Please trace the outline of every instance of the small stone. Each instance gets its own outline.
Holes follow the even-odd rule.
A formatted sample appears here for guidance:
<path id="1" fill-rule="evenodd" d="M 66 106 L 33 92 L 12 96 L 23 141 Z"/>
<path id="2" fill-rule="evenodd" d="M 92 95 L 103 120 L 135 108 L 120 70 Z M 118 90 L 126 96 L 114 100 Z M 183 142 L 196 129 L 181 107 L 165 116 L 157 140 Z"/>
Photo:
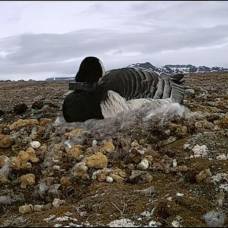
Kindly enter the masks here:
<path id="1" fill-rule="evenodd" d="M 9 135 L 0 134 L 0 148 L 7 149 L 5 148 L 10 148 L 12 146 L 13 142 L 13 141 L 10 137 Z"/>
<path id="2" fill-rule="evenodd" d="M 173 227 L 182 227 L 179 221 L 175 220 L 174 221 L 173 220 L 171 224 L 172 226 Z"/>
<path id="3" fill-rule="evenodd" d="M 92 142 L 92 147 L 98 146 L 97 145 L 97 140 L 94 139 Z"/>
<path id="4" fill-rule="evenodd" d="M 131 175 L 129 178 L 130 183 L 137 184 L 146 183 L 150 183 L 152 180 L 152 176 L 147 172 L 146 171 L 132 170 Z"/>
<path id="5" fill-rule="evenodd" d="M 111 140 L 105 141 L 102 146 L 102 151 L 110 153 L 114 151 L 115 150 L 115 146 L 113 145 L 112 138 Z"/>
<path id="6" fill-rule="evenodd" d="M 124 178 L 116 174 L 110 174 L 110 177 L 112 177 L 114 181 L 118 183 L 122 183 L 124 180 Z"/>
<path id="7" fill-rule="evenodd" d="M 52 122 L 52 120 L 48 118 L 41 118 L 39 121 L 40 126 L 45 126 Z"/>
<path id="8" fill-rule="evenodd" d="M 173 159 L 173 167 L 176 168 L 177 167 L 177 163 L 176 159 Z"/>
<path id="9" fill-rule="evenodd" d="M 190 169 L 185 165 L 181 165 L 183 166 L 179 166 L 175 169 L 178 171 L 181 172 L 186 172 Z"/>
<path id="10" fill-rule="evenodd" d="M 86 162 L 80 162 L 76 164 L 72 169 L 72 174 L 75 178 L 76 177 L 84 179 L 88 179 L 89 177 L 88 173 L 87 172 L 88 168 L 85 163 Z"/>
<path id="11" fill-rule="evenodd" d="M 213 211 L 210 211 L 203 215 L 203 218 L 207 224 L 208 227 L 223 227 L 225 222 L 226 216 L 223 212 L 220 212 L 212 210 Z"/>
<path id="12" fill-rule="evenodd" d="M 149 161 L 148 160 L 144 158 L 138 165 L 137 167 L 142 170 L 145 170 L 149 168 Z"/>
<path id="13" fill-rule="evenodd" d="M 107 226 L 112 227 L 134 227 L 136 226 L 134 222 L 132 220 L 123 218 L 124 219 L 120 219 L 112 221 L 108 224 L 107 225 Z"/>
<path id="14" fill-rule="evenodd" d="M 203 157 L 204 158 L 208 156 L 208 149 L 206 145 L 203 145 L 201 146 L 197 144 L 198 145 L 195 145 L 192 149 L 193 153 L 194 151 L 194 156 L 195 158 L 199 157 Z"/>
<path id="15" fill-rule="evenodd" d="M 24 205 L 19 207 L 19 213 L 24 214 L 31 213 L 33 210 L 33 205 L 31 204 L 26 204 Z"/>
<path id="16" fill-rule="evenodd" d="M 181 197 L 185 196 L 183 195 L 185 194 L 177 192 L 176 195 L 176 196 Z"/>
<path id="17" fill-rule="evenodd" d="M 41 146 L 41 143 L 38 141 L 32 141 L 30 144 L 32 148 L 37 149 Z"/>
<path id="18" fill-rule="evenodd" d="M 53 171 L 54 170 L 60 171 L 61 167 L 58 165 L 54 165 L 53 167 Z"/>
<path id="19" fill-rule="evenodd" d="M 9 126 L 10 130 L 13 130 L 21 128 L 27 126 L 39 125 L 39 123 L 37 119 L 20 119 L 14 122 L 14 123 Z"/>
<path id="20" fill-rule="evenodd" d="M 31 173 L 29 174 L 23 175 L 19 178 L 21 183 L 21 188 L 24 188 L 24 190 L 27 186 L 31 186 L 35 184 L 35 175 Z"/>
<path id="21" fill-rule="evenodd" d="M 86 158 L 86 164 L 89 168 L 93 168 L 100 169 L 107 167 L 108 161 L 107 157 L 102 153 L 100 152 L 98 152 Z"/>
<path id="22" fill-rule="evenodd" d="M 143 195 L 150 196 L 154 194 L 155 192 L 155 187 L 153 186 L 151 186 L 145 189 L 139 190 L 135 190 L 135 192 L 137 192 Z"/>
<path id="23" fill-rule="evenodd" d="M 106 178 L 106 182 L 111 183 L 113 182 L 113 178 L 111 176 L 107 176 Z"/>
<path id="24" fill-rule="evenodd" d="M 148 225 L 150 227 L 158 227 L 163 225 L 159 222 L 152 220 L 151 220 Z"/>
<path id="25" fill-rule="evenodd" d="M 69 177 L 63 176 L 62 178 L 61 176 L 60 183 L 61 185 L 65 187 L 67 187 L 71 185 L 72 184 Z"/>
<path id="26" fill-rule="evenodd" d="M 43 210 L 44 210 L 44 205 L 34 205 L 34 210 L 35 212 L 39 212 Z"/>
<path id="27" fill-rule="evenodd" d="M 227 160 L 228 158 L 228 156 L 223 153 L 223 154 L 218 155 L 216 158 L 218 160 Z"/>
<path id="28" fill-rule="evenodd" d="M 191 149 L 191 145 L 189 144 L 184 144 L 183 147 L 184 150 L 190 150 Z"/>
<path id="29" fill-rule="evenodd" d="M 21 151 L 19 152 L 17 157 L 13 157 L 11 161 L 11 167 L 14 169 L 22 169 L 31 168 L 31 166 L 32 166 L 30 162 L 31 162 L 35 163 L 39 161 L 33 148 L 31 147 L 30 147 L 25 151 Z"/>
<path id="30" fill-rule="evenodd" d="M 25 112 L 28 108 L 26 104 L 23 103 L 15 105 L 13 109 L 14 111 L 14 113 L 19 114 L 21 114 Z"/>
<path id="31" fill-rule="evenodd" d="M 65 200 L 61 200 L 57 198 L 55 198 L 52 203 L 53 207 L 57 208 L 64 204 L 65 202 Z"/>
<path id="32" fill-rule="evenodd" d="M 82 148 L 84 148 L 80 145 L 74 145 L 74 146 L 67 150 L 67 156 L 71 158 L 74 158 L 78 160 L 79 159 L 82 152 Z"/>
<path id="33" fill-rule="evenodd" d="M 107 181 L 106 180 L 107 176 L 109 175 L 111 170 L 106 168 L 102 169 L 100 169 L 95 171 L 94 173 L 93 171 L 92 178 L 93 180 L 97 180 L 101 182 Z"/>
<path id="34" fill-rule="evenodd" d="M 1 155 L 0 158 L 0 168 L 2 168 L 9 160 L 9 158 L 7 156 L 3 155 Z"/>
<path id="35" fill-rule="evenodd" d="M 203 182 L 208 180 L 208 178 L 212 176 L 210 169 L 204 169 L 206 170 L 202 170 L 197 176 L 196 174 L 196 182 L 198 183 Z"/>

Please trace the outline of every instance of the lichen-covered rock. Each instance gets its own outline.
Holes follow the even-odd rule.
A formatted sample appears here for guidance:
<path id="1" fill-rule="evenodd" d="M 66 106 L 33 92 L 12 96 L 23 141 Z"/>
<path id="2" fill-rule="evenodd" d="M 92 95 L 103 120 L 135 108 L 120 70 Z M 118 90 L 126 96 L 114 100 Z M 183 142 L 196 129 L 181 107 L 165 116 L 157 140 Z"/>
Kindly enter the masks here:
<path id="1" fill-rule="evenodd" d="M 10 160 L 7 156 L 3 155 L 1 155 L 0 158 L 0 183 L 4 184 L 9 182 L 8 177 L 8 176 L 10 172 Z"/>
<path id="2" fill-rule="evenodd" d="M 228 126 L 228 114 L 226 114 L 221 120 L 217 121 L 218 125 L 223 128 L 226 128 L 227 130 Z"/>
<path id="3" fill-rule="evenodd" d="M 86 164 L 89 168 L 93 168 L 100 169 L 107 167 L 108 161 L 107 156 L 100 152 L 98 152 L 86 158 Z"/>
<path id="4" fill-rule="evenodd" d="M 31 213 L 33 210 L 33 205 L 31 204 L 26 204 L 24 205 L 19 207 L 19 213 L 24 214 Z"/>
<path id="5" fill-rule="evenodd" d="M 102 151 L 107 152 L 109 153 L 114 151 L 115 149 L 115 147 L 112 141 L 112 139 L 108 139 L 110 140 L 105 140 L 103 143 L 102 147 L 101 148 Z"/>
<path id="6" fill-rule="evenodd" d="M 212 176 L 212 174 L 210 170 L 211 169 L 204 169 L 206 170 L 202 170 L 199 174 L 196 175 L 196 181 L 197 183 L 204 182 L 208 182 L 210 177 Z"/>
<path id="7" fill-rule="evenodd" d="M 93 171 L 92 178 L 93 180 L 97 180 L 101 182 L 104 182 L 109 174 L 110 174 L 111 170 L 106 168 L 102 169 L 100 169 L 95 171 L 94 173 Z"/>
<path id="8" fill-rule="evenodd" d="M 39 161 L 39 158 L 37 158 L 36 154 L 33 148 L 31 147 L 30 147 L 25 151 L 20 151 L 17 156 L 18 157 L 12 157 L 11 163 L 11 167 L 14 169 L 22 169 L 31 168 L 32 164 L 29 162 L 35 163 Z"/>
<path id="9" fill-rule="evenodd" d="M 39 123 L 37 119 L 20 119 L 16 121 L 9 126 L 10 130 L 15 130 L 26 126 L 39 125 Z"/>
<path id="10" fill-rule="evenodd" d="M 31 173 L 23 175 L 18 179 L 20 179 L 21 187 L 21 188 L 25 188 L 24 189 L 28 187 L 26 186 L 31 186 L 35 184 L 35 175 Z"/>
<path id="11" fill-rule="evenodd" d="M 88 168 L 85 163 L 86 162 L 80 162 L 76 164 L 72 169 L 72 175 L 75 177 L 84 179 L 88 179 L 89 177 L 88 172 L 87 174 Z"/>
<path id="12" fill-rule="evenodd" d="M 197 121 L 195 124 L 196 129 L 201 130 L 199 131 L 206 129 L 208 129 L 213 130 L 214 128 L 214 124 L 210 122 L 209 122 L 206 120 L 200 120 L 202 121 Z"/>
<path id="13" fill-rule="evenodd" d="M 6 163 L 9 159 L 7 156 L 3 155 L 1 155 L 0 158 L 0 168 L 2 168 Z"/>
<path id="14" fill-rule="evenodd" d="M 80 145 L 74 145 L 74 146 L 67 150 L 67 156 L 71 158 L 77 159 L 77 160 L 79 159 L 81 154 L 82 154 L 82 149 L 84 148 Z"/>
<path id="15" fill-rule="evenodd" d="M 9 135 L 0 134 L 0 148 L 7 148 L 11 147 L 14 142 Z"/>
<path id="16" fill-rule="evenodd" d="M 45 126 L 52 122 L 52 120 L 48 118 L 41 118 L 39 121 L 40 126 Z"/>
<path id="17" fill-rule="evenodd" d="M 195 145 L 192 149 L 192 150 L 194 153 L 195 154 L 191 157 L 199 158 L 197 157 L 202 157 L 204 158 L 208 156 L 208 149 L 206 145 L 203 145 L 201 146 L 197 144 L 198 145 Z"/>

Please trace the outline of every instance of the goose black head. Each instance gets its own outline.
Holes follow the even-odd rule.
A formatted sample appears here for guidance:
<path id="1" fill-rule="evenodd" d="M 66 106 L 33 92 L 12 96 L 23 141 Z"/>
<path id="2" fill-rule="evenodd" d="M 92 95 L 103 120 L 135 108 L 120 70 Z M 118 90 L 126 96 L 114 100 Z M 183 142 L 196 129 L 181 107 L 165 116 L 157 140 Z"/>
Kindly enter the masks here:
<path id="1" fill-rule="evenodd" d="M 77 82 L 84 82 L 90 84 L 96 83 L 104 74 L 105 72 L 104 73 L 103 63 L 98 58 L 94 57 L 88 57 L 84 58 L 80 65 L 79 69 L 76 75 L 75 80 Z"/>
<path id="2" fill-rule="evenodd" d="M 64 100 L 62 109 L 64 118 L 67 122 L 71 122 L 84 121 L 92 118 L 99 119 L 103 118 L 100 107 L 100 102 L 102 98 L 102 88 L 98 87 L 97 83 L 102 76 L 104 75 L 104 71 L 103 64 L 98 58 L 94 57 L 86 57 L 81 63 L 78 71 L 75 78 L 74 92 L 67 95 Z"/>

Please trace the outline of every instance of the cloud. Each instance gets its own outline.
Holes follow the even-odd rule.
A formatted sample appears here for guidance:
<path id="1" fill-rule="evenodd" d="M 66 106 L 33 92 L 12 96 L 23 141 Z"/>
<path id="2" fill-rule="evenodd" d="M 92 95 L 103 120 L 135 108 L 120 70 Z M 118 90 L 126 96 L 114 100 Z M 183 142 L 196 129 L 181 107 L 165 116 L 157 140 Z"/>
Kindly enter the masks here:
<path id="1" fill-rule="evenodd" d="M 70 2 L 43 3 L 35 2 L 36 7 L 29 3 L 20 4 L 6 3 L 2 5 L 8 16 L 4 17 L 4 22 L 0 36 L 0 79 L 10 77 L 14 75 L 34 75 L 42 77 L 53 75 L 67 76 L 75 74 L 82 59 L 86 56 L 96 56 L 102 59 L 107 69 L 124 66 L 137 62 L 149 61 L 156 65 L 164 65 L 170 63 L 188 63 L 198 65 L 219 65 L 228 66 L 225 56 L 227 52 L 228 34 L 227 12 L 228 8 L 228 3 L 224 2 L 181 2 L 132 2 L 88 2 L 84 3 Z M 13 7 L 14 16 L 6 6 Z M 2 36 L 3 31 L 9 36 Z"/>

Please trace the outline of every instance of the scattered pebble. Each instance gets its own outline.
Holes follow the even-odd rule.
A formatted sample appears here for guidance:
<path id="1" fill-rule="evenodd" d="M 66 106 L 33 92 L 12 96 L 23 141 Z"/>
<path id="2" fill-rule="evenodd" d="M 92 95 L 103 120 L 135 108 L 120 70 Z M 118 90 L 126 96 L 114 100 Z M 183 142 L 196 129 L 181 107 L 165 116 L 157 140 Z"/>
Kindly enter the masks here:
<path id="1" fill-rule="evenodd" d="M 96 153 L 86 158 L 86 164 L 89 168 L 93 168 L 100 169 L 107 167 L 108 161 L 107 156 L 100 152 L 96 152 Z"/>
<path id="2" fill-rule="evenodd" d="M 21 186 L 21 188 L 25 188 L 24 189 L 28 187 L 26 186 L 31 186 L 35 184 L 35 175 L 31 173 L 28 174 L 24 175 L 23 174 L 20 178 Z"/>
<path id="3" fill-rule="evenodd" d="M 226 217 L 224 213 L 219 211 L 215 211 L 213 210 L 211 211 L 210 211 L 203 215 L 203 219 L 204 219 L 208 227 L 223 227 L 224 225 L 225 219 Z"/>
<path id="4" fill-rule="evenodd" d="M 197 158 L 199 157 L 206 158 L 208 155 L 208 149 L 206 145 L 203 145 L 201 146 L 197 144 L 198 145 L 195 145 L 192 149 L 192 150 L 194 153 L 193 157 Z"/>
<path id="5" fill-rule="evenodd" d="M 106 178 L 106 182 L 111 183 L 113 182 L 113 178 L 111 176 L 107 176 Z"/>
<path id="6" fill-rule="evenodd" d="M 53 207 L 57 208 L 64 204 L 65 202 L 65 200 L 61 200 L 57 198 L 55 198 L 52 203 Z"/>
<path id="7" fill-rule="evenodd" d="M 143 159 L 138 165 L 137 167 L 142 170 L 145 170 L 149 168 L 149 161 L 147 159 Z"/>
<path id="8" fill-rule="evenodd" d="M 19 207 L 19 213 L 24 214 L 31 213 L 33 210 L 33 205 L 31 204 L 26 204 L 24 205 Z"/>
<path id="9" fill-rule="evenodd" d="M 41 146 L 41 143 L 38 141 L 32 141 L 30 144 L 32 148 L 37 149 Z"/>

